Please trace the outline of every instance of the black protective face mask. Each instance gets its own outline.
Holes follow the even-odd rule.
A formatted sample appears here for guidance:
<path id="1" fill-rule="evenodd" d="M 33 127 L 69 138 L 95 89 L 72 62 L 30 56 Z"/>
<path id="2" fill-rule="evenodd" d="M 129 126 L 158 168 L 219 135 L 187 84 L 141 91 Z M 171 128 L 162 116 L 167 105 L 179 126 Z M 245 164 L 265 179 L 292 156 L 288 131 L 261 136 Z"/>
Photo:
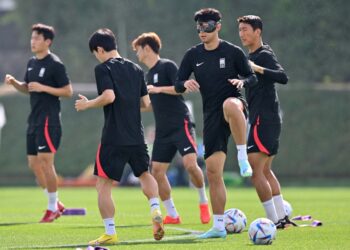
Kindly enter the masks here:
<path id="1" fill-rule="evenodd" d="M 214 20 L 210 20 L 206 22 L 197 21 L 197 23 L 196 28 L 198 33 L 202 32 L 211 33 L 215 31 L 216 30 L 216 26 L 218 22 L 212 21 Z"/>

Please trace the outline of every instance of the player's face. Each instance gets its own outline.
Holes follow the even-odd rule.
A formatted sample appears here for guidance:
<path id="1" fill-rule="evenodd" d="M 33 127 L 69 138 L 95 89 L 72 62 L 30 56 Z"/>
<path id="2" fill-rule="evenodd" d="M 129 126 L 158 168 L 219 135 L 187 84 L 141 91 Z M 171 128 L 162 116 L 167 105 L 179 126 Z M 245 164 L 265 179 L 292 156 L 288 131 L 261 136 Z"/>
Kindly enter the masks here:
<path id="1" fill-rule="evenodd" d="M 239 23 L 239 35 L 243 46 L 248 47 L 249 47 L 256 43 L 257 39 L 259 39 L 259 33 L 257 28 L 255 31 L 254 31 L 251 25 L 246 23 Z"/>
<path id="2" fill-rule="evenodd" d="M 51 43 L 51 40 L 49 39 L 45 40 L 43 35 L 41 34 L 39 34 L 35 31 L 33 31 L 31 37 L 31 42 L 30 40 L 31 46 L 31 51 L 34 53 L 39 53 L 44 51 L 48 49 Z"/>
<path id="3" fill-rule="evenodd" d="M 144 62 L 145 56 L 145 48 L 144 48 L 141 46 L 136 46 L 136 56 L 137 56 L 139 61 L 142 62 Z"/>
<path id="4" fill-rule="evenodd" d="M 220 23 L 216 23 L 212 24 L 209 22 L 197 22 L 197 30 L 200 40 L 204 43 L 210 43 L 217 38 L 218 34 L 219 29 L 220 30 L 221 25 Z"/>

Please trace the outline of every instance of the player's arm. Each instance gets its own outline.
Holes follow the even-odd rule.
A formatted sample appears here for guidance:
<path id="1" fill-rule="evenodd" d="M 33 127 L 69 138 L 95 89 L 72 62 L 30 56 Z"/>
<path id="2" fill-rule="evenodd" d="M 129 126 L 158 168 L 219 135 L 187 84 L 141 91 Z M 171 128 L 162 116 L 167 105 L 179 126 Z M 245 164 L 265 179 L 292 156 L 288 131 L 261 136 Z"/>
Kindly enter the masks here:
<path id="1" fill-rule="evenodd" d="M 196 80 L 192 79 L 188 80 L 193 71 L 192 65 L 192 60 L 193 56 L 191 56 L 191 50 L 188 50 L 185 55 L 181 63 L 178 71 L 177 74 L 175 82 L 175 90 L 177 93 L 192 92 L 198 92 L 200 87 L 200 86 Z"/>
<path id="2" fill-rule="evenodd" d="M 148 112 L 152 111 L 152 107 L 150 98 L 148 94 L 145 95 L 140 98 L 140 102 L 141 112 Z"/>
<path id="3" fill-rule="evenodd" d="M 89 100 L 88 98 L 80 94 L 78 95 L 80 99 L 76 100 L 75 103 L 75 107 L 77 111 L 81 111 L 92 108 L 99 108 L 110 104 L 114 102 L 115 98 L 115 95 L 113 90 L 111 89 L 107 89 L 103 91 L 101 95 L 100 95 L 94 99 Z"/>
<path id="4" fill-rule="evenodd" d="M 277 59 L 274 54 L 269 53 L 265 52 L 267 53 L 262 53 L 259 58 L 259 62 L 260 66 L 251 61 L 249 61 L 251 68 L 258 74 L 260 74 L 274 82 L 280 83 L 283 84 L 287 84 L 288 80 L 288 77 L 285 72 L 282 66 L 278 63 Z"/>
<path id="5" fill-rule="evenodd" d="M 18 81 L 16 78 L 11 75 L 7 74 L 6 74 L 4 82 L 9 85 L 11 85 L 18 91 L 22 93 L 29 94 L 28 87 L 27 83 Z"/>
<path id="6" fill-rule="evenodd" d="M 174 86 L 161 86 L 147 85 L 148 93 L 151 94 L 157 94 L 161 93 L 171 95 L 180 95 L 180 93 L 177 93 Z"/>
<path id="7" fill-rule="evenodd" d="M 31 92 L 44 92 L 54 96 L 61 97 L 72 97 L 73 93 L 72 85 L 69 83 L 62 87 L 58 87 L 58 88 L 45 85 L 42 84 L 38 82 L 31 82 L 29 83 L 28 84 L 28 91 Z"/>
<path id="8" fill-rule="evenodd" d="M 238 49 L 235 54 L 236 60 L 235 59 L 236 64 L 235 65 L 238 71 L 238 74 L 244 79 L 228 79 L 229 82 L 233 85 L 240 89 L 244 87 L 251 87 L 257 84 L 258 83 L 256 75 L 254 74 L 244 53 L 242 49 Z"/>

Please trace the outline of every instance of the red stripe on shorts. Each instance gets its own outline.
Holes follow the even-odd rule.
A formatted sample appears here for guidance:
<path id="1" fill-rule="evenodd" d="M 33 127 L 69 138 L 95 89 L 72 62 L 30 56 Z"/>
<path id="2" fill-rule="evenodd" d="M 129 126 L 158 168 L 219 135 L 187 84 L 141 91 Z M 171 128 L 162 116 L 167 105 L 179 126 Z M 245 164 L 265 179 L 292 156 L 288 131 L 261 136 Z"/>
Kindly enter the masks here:
<path id="1" fill-rule="evenodd" d="M 192 145 L 196 152 L 197 154 L 197 146 L 189 130 L 188 124 L 188 120 L 185 119 L 184 122 L 184 127 L 186 135 Z"/>
<path id="2" fill-rule="evenodd" d="M 48 127 L 49 125 L 48 118 L 47 116 L 45 122 L 44 133 L 45 139 L 49 147 L 51 152 L 54 153 L 56 153 L 56 149 L 53 144 L 50 136 Z"/>
<path id="3" fill-rule="evenodd" d="M 100 154 L 101 144 L 99 144 L 97 153 L 96 157 L 97 173 L 99 177 L 107 178 L 108 180 L 108 177 L 103 170 L 100 160 Z"/>
<path id="4" fill-rule="evenodd" d="M 265 147 L 262 143 L 258 135 L 257 127 L 258 127 L 260 121 L 260 117 L 258 117 L 257 120 L 256 124 L 254 126 L 254 140 L 260 151 L 268 155 L 270 155 L 270 153 Z"/>

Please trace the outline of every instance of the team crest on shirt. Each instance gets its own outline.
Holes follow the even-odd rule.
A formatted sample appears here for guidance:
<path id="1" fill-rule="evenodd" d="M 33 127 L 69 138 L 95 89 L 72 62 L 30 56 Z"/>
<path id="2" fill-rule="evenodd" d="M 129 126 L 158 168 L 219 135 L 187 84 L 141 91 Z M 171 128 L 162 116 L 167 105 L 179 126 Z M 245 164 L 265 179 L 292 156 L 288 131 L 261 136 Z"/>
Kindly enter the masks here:
<path id="1" fill-rule="evenodd" d="M 153 75 L 153 83 L 158 83 L 158 73 L 157 73 Z"/>
<path id="2" fill-rule="evenodd" d="M 225 68 L 225 58 L 220 58 L 219 62 L 220 66 L 220 68 Z"/>
<path id="3" fill-rule="evenodd" d="M 46 68 L 45 70 L 45 68 L 41 68 L 39 73 L 39 77 L 43 77 L 45 73 Z"/>

